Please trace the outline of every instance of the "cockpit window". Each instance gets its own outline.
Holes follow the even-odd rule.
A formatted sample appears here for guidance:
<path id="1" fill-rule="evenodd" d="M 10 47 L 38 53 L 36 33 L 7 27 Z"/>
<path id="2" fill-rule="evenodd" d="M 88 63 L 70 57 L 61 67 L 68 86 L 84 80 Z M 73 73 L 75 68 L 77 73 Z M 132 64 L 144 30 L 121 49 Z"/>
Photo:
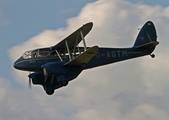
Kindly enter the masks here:
<path id="1" fill-rule="evenodd" d="M 22 57 L 25 59 L 32 58 L 31 53 L 33 51 L 26 51 L 23 55 Z"/>
<path id="2" fill-rule="evenodd" d="M 39 51 L 38 57 L 45 57 L 50 56 L 50 52 L 48 51 Z"/>
<path id="3" fill-rule="evenodd" d="M 51 51 L 48 49 L 38 49 L 36 50 L 28 51 L 24 53 L 22 57 L 25 59 L 34 58 L 40 58 L 52 56 L 57 56 L 57 55 L 55 51 Z"/>

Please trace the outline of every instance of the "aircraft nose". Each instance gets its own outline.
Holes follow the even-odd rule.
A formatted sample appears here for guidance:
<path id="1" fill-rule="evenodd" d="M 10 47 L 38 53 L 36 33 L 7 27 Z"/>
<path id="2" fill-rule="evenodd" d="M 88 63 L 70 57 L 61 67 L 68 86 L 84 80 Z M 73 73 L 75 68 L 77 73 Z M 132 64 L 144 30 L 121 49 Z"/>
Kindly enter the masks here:
<path id="1" fill-rule="evenodd" d="M 13 67 L 16 68 L 16 62 L 14 62 Z"/>
<path id="2" fill-rule="evenodd" d="M 16 62 L 18 61 L 14 62 L 13 67 L 17 69 L 19 66 L 17 65 L 20 65 Z"/>
<path id="3" fill-rule="evenodd" d="M 15 63 L 14 61 L 13 67 L 17 69 L 19 69 L 21 67 L 20 63 L 16 61 Z"/>
<path id="4" fill-rule="evenodd" d="M 24 62 L 20 60 L 22 59 L 18 59 L 18 60 L 14 62 L 13 67 L 17 69 L 21 69 L 20 70 L 24 68 Z"/>

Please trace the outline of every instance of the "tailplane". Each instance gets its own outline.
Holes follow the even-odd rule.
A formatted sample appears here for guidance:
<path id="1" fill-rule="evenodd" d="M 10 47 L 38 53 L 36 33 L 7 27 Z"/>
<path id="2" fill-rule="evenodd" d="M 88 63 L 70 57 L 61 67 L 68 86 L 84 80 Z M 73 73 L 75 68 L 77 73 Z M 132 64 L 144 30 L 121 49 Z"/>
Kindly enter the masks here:
<path id="1" fill-rule="evenodd" d="M 149 48 L 151 48 L 153 52 L 154 48 L 155 50 L 155 46 L 156 46 L 160 43 L 157 41 L 157 37 L 156 30 L 154 24 L 150 21 L 149 21 L 144 24 L 144 25 L 141 29 L 136 39 L 136 41 L 133 47 L 136 48 L 146 48 L 144 47 Z"/>

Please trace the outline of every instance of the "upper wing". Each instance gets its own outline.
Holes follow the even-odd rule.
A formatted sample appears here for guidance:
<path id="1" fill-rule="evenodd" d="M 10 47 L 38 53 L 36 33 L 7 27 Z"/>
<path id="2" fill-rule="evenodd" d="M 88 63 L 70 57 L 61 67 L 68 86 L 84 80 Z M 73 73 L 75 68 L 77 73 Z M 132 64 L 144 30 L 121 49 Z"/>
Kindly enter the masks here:
<path id="1" fill-rule="evenodd" d="M 72 49 L 76 46 L 81 42 L 82 38 L 80 34 L 81 31 L 84 37 L 89 33 L 89 32 L 92 28 L 93 24 L 94 23 L 90 22 L 86 24 L 81 27 L 70 35 L 54 46 L 53 45 L 52 49 L 62 50 L 66 49 L 66 45 L 65 42 L 66 40 L 70 50 L 71 49 Z"/>
<path id="2" fill-rule="evenodd" d="M 95 56 L 98 51 L 98 46 L 94 46 L 90 48 L 86 51 L 72 60 L 69 62 L 64 65 L 67 65 L 76 66 L 85 67 L 86 64 Z"/>

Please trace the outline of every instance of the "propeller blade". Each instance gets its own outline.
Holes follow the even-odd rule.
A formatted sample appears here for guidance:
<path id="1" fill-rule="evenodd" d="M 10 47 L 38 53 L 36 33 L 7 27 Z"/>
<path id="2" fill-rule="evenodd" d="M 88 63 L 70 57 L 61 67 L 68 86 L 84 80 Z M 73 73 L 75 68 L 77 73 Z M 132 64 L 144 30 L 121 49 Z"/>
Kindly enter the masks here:
<path id="1" fill-rule="evenodd" d="M 31 90 L 31 78 L 29 78 L 29 87 Z"/>
<path id="2" fill-rule="evenodd" d="M 30 76 L 27 76 L 29 77 L 29 89 L 31 89 L 31 80 Z M 32 73 L 30 72 L 29 72 L 29 75 Z"/>
<path id="3" fill-rule="evenodd" d="M 48 74 L 46 68 L 43 68 L 44 76 L 44 82 L 46 82 L 48 77 Z"/>

